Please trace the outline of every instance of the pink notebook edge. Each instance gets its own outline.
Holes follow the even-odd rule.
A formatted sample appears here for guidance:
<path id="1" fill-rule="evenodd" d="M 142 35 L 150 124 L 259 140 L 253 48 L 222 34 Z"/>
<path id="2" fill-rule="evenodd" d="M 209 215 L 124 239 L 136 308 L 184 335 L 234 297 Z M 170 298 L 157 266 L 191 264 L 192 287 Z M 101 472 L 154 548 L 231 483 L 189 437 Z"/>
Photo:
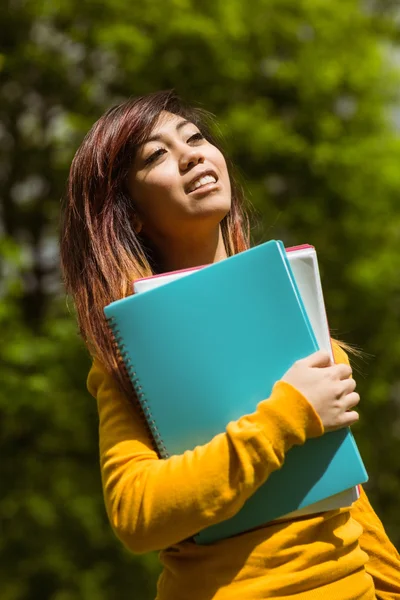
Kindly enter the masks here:
<path id="1" fill-rule="evenodd" d="M 201 265 L 199 266 L 176 270 L 157 274 L 137 279 L 133 282 L 139 282 L 160 277 L 164 277 L 177 274 L 179 273 L 190 272 L 202 269 L 209 265 Z M 311 245 L 306 243 L 307 244 L 303 244 L 285 248 L 285 252 L 291 252 L 300 250 L 305 249 L 315 249 L 315 247 Z"/>

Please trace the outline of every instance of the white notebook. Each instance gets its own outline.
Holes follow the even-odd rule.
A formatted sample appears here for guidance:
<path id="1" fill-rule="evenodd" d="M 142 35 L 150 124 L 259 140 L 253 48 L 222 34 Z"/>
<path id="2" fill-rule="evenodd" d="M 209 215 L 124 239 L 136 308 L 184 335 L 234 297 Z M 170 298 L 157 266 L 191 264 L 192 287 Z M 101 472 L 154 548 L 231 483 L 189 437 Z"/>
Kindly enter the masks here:
<path id="1" fill-rule="evenodd" d="M 307 244 L 286 249 L 288 259 L 305 307 L 308 316 L 314 331 L 319 347 L 329 352 L 333 361 L 333 354 L 329 329 L 325 307 L 316 251 L 313 246 Z M 358 499 L 360 494 L 359 487 L 355 486 L 347 490 L 284 516 L 278 520 L 329 511 L 351 506 L 353 502 Z M 133 285 L 134 293 L 142 293 L 190 274 L 204 267 L 196 267 L 136 280 Z"/>

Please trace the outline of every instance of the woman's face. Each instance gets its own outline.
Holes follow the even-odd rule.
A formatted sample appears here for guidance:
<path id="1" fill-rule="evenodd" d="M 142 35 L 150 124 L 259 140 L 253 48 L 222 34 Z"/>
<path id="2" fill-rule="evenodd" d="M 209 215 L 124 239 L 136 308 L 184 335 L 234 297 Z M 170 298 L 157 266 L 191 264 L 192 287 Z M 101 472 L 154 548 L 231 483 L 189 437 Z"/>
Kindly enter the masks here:
<path id="1" fill-rule="evenodd" d="M 197 126 L 181 117 L 167 112 L 162 112 L 149 138 L 138 150 L 129 177 L 129 191 L 134 201 L 139 217 L 139 227 L 152 239 L 170 239 L 195 232 L 196 228 L 216 227 L 230 210 L 231 202 L 231 187 L 226 162 L 221 152 L 203 137 Z"/>

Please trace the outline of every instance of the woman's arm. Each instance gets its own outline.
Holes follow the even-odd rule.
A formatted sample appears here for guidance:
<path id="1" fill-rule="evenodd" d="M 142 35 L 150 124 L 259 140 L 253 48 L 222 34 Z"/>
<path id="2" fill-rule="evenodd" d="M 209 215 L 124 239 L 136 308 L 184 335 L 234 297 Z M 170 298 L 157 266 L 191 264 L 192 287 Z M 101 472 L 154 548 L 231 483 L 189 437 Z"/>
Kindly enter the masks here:
<path id="1" fill-rule="evenodd" d="M 359 540 L 360 546 L 368 555 L 369 559 L 366 565 L 366 570 L 372 577 L 374 581 L 377 600 L 400 600 L 400 558 L 399 554 L 387 536 L 383 526 L 380 520 L 374 511 L 364 491 L 362 489 L 359 500 L 355 502 L 351 510 L 352 517 L 363 527 L 363 532 Z"/>
<path id="2" fill-rule="evenodd" d="M 192 536 L 202 529 L 233 516 L 272 472 L 282 466 L 286 452 L 294 445 L 305 443 L 305 439 L 323 434 L 322 423 L 310 403 L 288 383 L 277 382 L 268 401 L 261 401 L 255 412 L 229 424 L 224 432 L 207 443 L 183 454 L 160 461 L 152 448 L 146 428 L 139 415 L 119 390 L 113 378 L 95 361 L 88 377 L 88 390 L 97 398 L 99 415 L 100 457 L 103 487 L 107 512 L 114 531 L 124 544 L 133 552 L 146 552 L 167 547 Z"/>

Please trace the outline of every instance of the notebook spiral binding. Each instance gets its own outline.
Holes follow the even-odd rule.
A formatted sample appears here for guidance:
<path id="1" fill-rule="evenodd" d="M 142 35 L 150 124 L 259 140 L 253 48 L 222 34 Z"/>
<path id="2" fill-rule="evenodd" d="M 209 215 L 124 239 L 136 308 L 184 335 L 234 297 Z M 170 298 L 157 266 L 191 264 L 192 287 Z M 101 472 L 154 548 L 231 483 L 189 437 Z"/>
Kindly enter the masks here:
<path id="1" fill-rule="evenodd" d="M 118 361 L 120 366 L 128 380 L 131 384 L 137 400 L 138 408 L 152 439 L 155 449 L 161 458 L 168 458 L 169 454 L 162 439 L 155 422 L 152 417 L 151 410 L 148 404 L 145 392 L 143 390 L 133 364 L 125 346 L 122 334 L 118 328 L 116 321 L 114 317 L 108 317 L 106 320 L 112 335 Z"/>

